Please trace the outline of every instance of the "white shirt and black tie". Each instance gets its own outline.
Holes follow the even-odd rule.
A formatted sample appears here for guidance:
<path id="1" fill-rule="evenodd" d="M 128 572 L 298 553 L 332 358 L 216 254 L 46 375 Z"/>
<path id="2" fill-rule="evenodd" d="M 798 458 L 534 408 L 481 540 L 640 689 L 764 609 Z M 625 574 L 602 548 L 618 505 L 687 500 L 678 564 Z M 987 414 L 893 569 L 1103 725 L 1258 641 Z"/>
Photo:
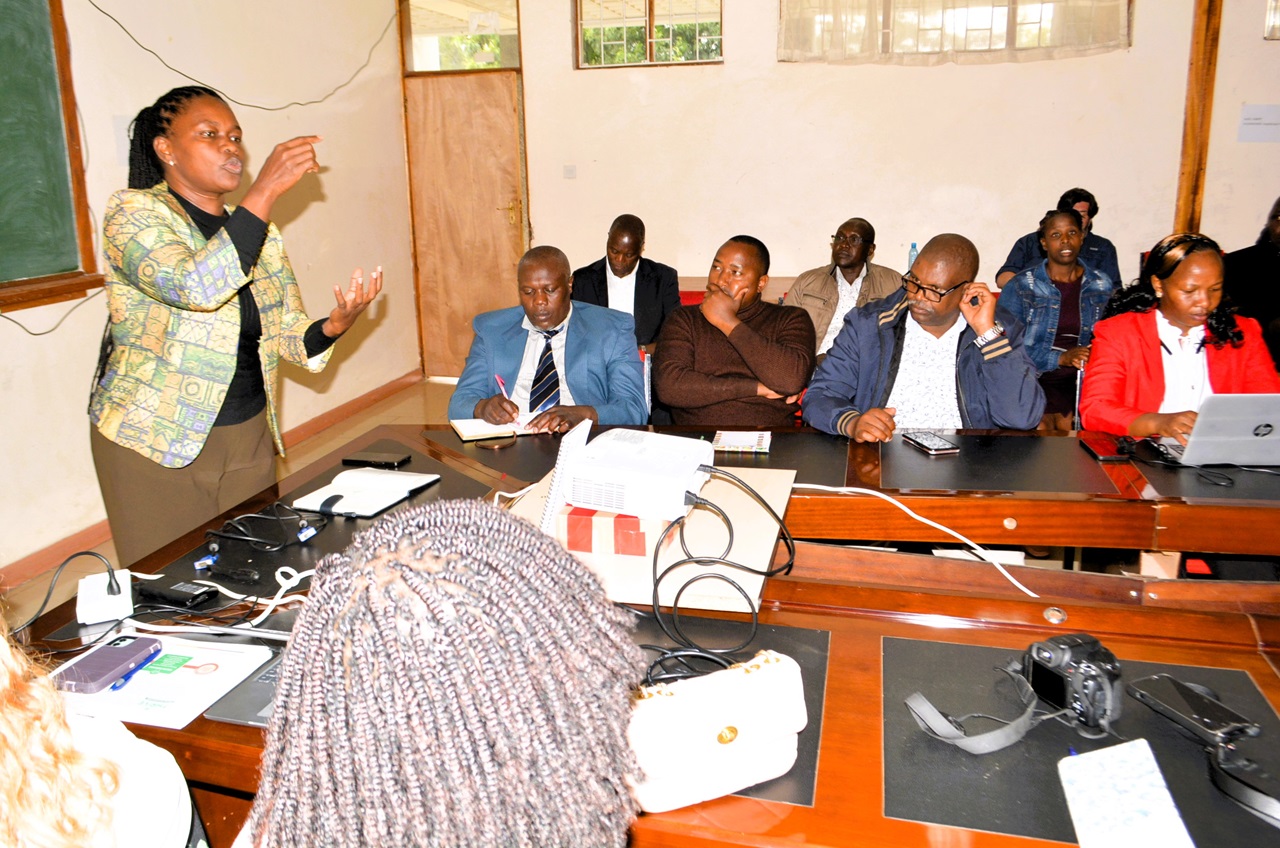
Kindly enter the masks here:
<path id="1" fill-rule="evenodd" d="M 561 323 L 547 331 L 543 331 L 534 326 L 527 316 L 522 320 L 522 326 L 527 332 L 526 343 L 519 371 L 510 398 L 517 406 L 521 414 L 541 412 L 554 406 L 571 406 L 575 404 L 567 383 L 564 378 L 566 371 L 565 349 L 568 324 L 572 318 L 573 309 L 571 304 L 569 313 Z M 548 347 L 550 348 L 550 362 L 555 368 L 548 374 L 539 375 L 539 366 Z M 541 375 L 543 386 L 535 386 L 535 379 Z M 536 398 L 541 404 L 530 404 Z M 554 380 L 554 387 L 550 384 L 548 380 Z M 545 372 L 547 363 L 543 363 Z"/>

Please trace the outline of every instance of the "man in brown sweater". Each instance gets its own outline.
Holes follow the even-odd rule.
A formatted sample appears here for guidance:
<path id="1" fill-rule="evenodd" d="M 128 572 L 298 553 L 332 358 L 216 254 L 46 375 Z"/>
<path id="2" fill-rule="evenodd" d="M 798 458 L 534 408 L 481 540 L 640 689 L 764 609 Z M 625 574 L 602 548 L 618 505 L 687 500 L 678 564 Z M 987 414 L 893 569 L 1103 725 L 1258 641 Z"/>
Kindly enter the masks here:
<path id="1" fill-rule="evenodd" d="M 719 249 L 708 274 L 707 295 L 700 305 L 682 307 L 671 314 L 663 325 L 653 367 L 653 390 L 659 400 L 670 407 L 675 424 L 759 428 L 794 425 L 798 398 L 812 374 L 815 357 L 815 334 L 812 321 L 802 308 L 765 303 L 760 297 L 768 282 L 769 254 L 767 247 L 753 236 L 734 236 Z"/>

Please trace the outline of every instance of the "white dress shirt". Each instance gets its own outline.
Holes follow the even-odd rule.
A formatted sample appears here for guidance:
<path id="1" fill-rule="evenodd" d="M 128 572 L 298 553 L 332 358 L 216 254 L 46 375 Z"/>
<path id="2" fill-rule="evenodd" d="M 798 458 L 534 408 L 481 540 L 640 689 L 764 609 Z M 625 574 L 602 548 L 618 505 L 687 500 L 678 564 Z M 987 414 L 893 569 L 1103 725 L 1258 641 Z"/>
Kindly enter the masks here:
<path id="1" fill-rule="evenodd" d="M 822 342 L 817 351 L 819 355 L 826 354 L 832 346 L 843 325 L 843 320 L 847 313 L 855 307 L 861 291 L 867 272 L 867 266 L 864 261 L 861 271 L 852 283 L 846 281 L 841 270 L 837 267 L 832 268 L 838 293 L 838 300 L 837 305 Z"/>
<path id="2" fill-rule="evenodd" d="M 605 266 L 609 308 L 623 312 L 634 317 L 635 293 L 639 261 L 628 275 L 620 278 L 615 276 L 607 260 Z"/>
<path id="3" fill-rule="evenodd" d="M 941 338 L 936 338 L 909 315 L 905 322 L 905 336 L 897 373 L 887 406 L 897 410 L 894 417 L 896 429 L 957 429 L 963 427 L 958 406 L 956 380 L 956 362 L 960 335 L 968 324 L 960 316 Z"/>
<path id="4" fill-rule="evenodd" d="M 508 399 L 517 405 L 521 414 L 528 414 L 530 397 L 533 381 L 546 339 L 542 332 L 535 327 L 526 315 L 522 322 L 522 327 L 528 331 L 525 350 L 515 384 Z M 564 320 L 555 328 L 560 330 L 551 340 L 552 353 L 559 379 L 559 405 L 567 406 L 575 405 L 566 380 L 566 366 L 565 349 L 568 324 L 572 318 L 573 308 L 570 303 L 570 311 Z"/>
<path id="5" fill-rule="evenodd" d="M 1193 327 L 1184 335 L 1181 329 L 1170 323 L 1160 311 L 1155 309 L 1158 335 L 1162 349 L 1162 361 L 1165 387 L 1164 396 L 1158 412 L 1167 413 L 1186 411 L 1198 411 L 1205 398 L 1213 394 L 1208 378 L 1207 357 L 1204 351 L 1205 325 Z"/>

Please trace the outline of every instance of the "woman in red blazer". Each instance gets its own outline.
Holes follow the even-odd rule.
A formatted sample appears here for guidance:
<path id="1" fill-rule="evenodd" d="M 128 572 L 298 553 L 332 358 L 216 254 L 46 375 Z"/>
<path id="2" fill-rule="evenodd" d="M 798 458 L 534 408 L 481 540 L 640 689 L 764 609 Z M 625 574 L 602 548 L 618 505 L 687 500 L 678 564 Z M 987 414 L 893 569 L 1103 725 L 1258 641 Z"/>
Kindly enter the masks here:
<path id="1" fill-rule="evenodd" d="M 1218 243 L 1200 234 L 1174 234 L 1160 241 L 1150 253 L 1137 284 L 1114 293 L 1100 322 L 1095 325 L 1092 352 L 1082 389 L 1080 405 L 1084 428 L 1120 435 L 1173 437 L 1184 444 L 1194 425 L 1200 401 L 1210 394 L 1253 393 L 1280 393 L 1280 381 L 1255 320 L 1237 315 L 1222 299 L 1223 264 Z"/>

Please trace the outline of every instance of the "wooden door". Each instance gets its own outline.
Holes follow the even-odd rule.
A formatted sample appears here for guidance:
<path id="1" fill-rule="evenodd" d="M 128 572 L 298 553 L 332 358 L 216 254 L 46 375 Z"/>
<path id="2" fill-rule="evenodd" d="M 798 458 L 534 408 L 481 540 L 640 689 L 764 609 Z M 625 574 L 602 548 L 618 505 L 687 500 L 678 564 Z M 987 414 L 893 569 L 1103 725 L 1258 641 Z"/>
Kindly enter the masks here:
<path id="1" fill-rule="evenodd" d="M 514 270 L 529 241 L 520 80 L 519 71 L 495 71 L 414 75 L 405 78 L 406 109 L 418 305 L 425 374 L 432 376 L 459 376 L 472 339 L 471 321 L 477 313 L 517 304 Z"/>

